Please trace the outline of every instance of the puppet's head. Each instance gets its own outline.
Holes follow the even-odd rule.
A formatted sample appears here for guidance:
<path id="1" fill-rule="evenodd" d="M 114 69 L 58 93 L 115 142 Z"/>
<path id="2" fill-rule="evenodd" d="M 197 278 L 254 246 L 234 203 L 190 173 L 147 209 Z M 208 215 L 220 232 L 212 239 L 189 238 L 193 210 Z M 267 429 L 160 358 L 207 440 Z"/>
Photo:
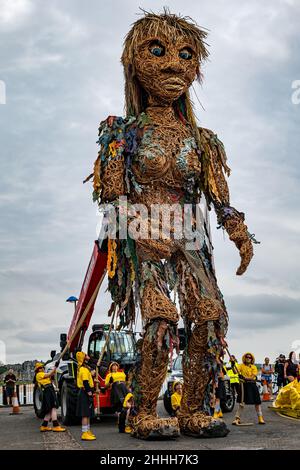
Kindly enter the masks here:
<path id="1" fill-rule="evenodd" d="M 124 67 L 125 79 L 126 109 L 127 115 L 138 115 L 149 105 L 173 105 L 175 110 L 180 110 L 184 117 L 190 120 L 188 115 L 192 113 L 188 90 L 195 79 L 201 79 L 201 73 L 200 68 L 201 62 L 207 58 L 208 52 L 204 41 L 207 35 L 205 31 L 201 29 L 188 18 L 180 17 L 170 13 L 165 9 L 162 14 L 147 13 L 140 19 L 134 23 L 125 40 L 122 61 Z"/>

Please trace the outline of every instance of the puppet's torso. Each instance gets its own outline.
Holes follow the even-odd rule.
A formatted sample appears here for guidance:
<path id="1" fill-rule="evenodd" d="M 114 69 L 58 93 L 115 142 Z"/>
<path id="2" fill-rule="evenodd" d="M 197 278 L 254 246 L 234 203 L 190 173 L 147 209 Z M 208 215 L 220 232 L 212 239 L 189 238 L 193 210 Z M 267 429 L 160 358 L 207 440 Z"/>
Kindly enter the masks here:
<path id="1" fill-rule="evenodd" d="M 148 208 L 152 204 L 171 204 L 178 203 L 182 204 L 191 198 L 196 186 L 200 179 L 201 166 L 199 153 L 195 139 L 189 127 L 185 125 L 176 117 L 172 109 L 152 108 L 148 110 L 147 115 L 151 119 L 151 124 L 145 127 L 135 155 L 132 161 L 132 171 L 136 182 L 144 189 L 139 193 L 135 191 L 129 195 L 132 202 L 145 204 Z"/>
<path id="2" fill-rule="evenodd" d="M 185 243 L 184 234 L 179 241 L 172 216 L 167 236 L 161 231 L 163 215 L 175 206 L 182 208 L 181 226 L 185 228 L 187 204 L 195 208 L 199 202 L 203 188 L 207 187 L 206 197 L 226 200 L 228 191 L 222 170 L 229 171 L 226 165 L 226 156 L 221 143 L 215 134 L 203 128 L 199 129 L 202 146 L 197 145 L 191 127 L 177 117 L 172 107 L 151 107 L 138 116 L 125 119 L 111 116 L 107 120 L 102 122 L 99 131 L 100 152 L 94 168 L 94 185 L 96 198 L 102 202 L 118 201 L 119 196 L 126 196 L 131 204 L 142 204 L 149 213 L 142 216 L 147 225 L 147 237 L 141 237 L 137 242 L 138 253 L 141 260 L 157 261 L 170 258 L 178 249 L 180 243 Z M 150 221 L 151 210 L 154 205 L 160 205 L 159 223 Z M 210 163 L 204 169 L 202 161 Z M 195 225 L 195 219 L 188 225 Z"/>

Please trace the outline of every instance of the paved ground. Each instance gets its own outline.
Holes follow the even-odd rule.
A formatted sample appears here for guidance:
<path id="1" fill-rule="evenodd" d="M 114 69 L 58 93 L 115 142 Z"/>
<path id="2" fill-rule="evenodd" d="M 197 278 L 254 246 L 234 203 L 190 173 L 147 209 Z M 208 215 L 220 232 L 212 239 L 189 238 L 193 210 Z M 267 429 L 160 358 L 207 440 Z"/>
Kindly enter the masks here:
<path id="1" fill-rule="evenodd" d="M 0 449 L 4 450 L 27 449 L 31 450 L 42 449 L 44 448 L 43 437 L 41 433 L 37 431 L 39 421 L 37 421 L 34 415 L 33 407 L 26 407 L 22 408 L 22 414 L 13 416 L 9 414 L 11 410 L 10 408 L 4 408 L 0 407 Z"/>
<path id="2" fill-rule="evenodd" d="M 63 449 L 81 449 L 80 443 L 79 445 L 69 431 L 66 433 L 41 433 L 39 430 L 41 420 L 37 419 L 32 406 L 26 406 L 21 408 L 21 414 L 17 415 L 10 415 L 11 408 L 5 407 L 0 407 L 0 450 L 26 450 Z"/>
<path id="3" fill-rule="evenodd" d="M 101 422 L 94 425 L 93 430 L 97 437 L 97 441 L 89 442 L 80 441 L 81 431 L 80 426 L 69 427 L 67 433 L 39 433 L 39 427 L 40 421 L 36 418 L 32 407 L 22 407 L 22 415 L 10 417 L 8 408 L 0 408 L 0 449 L 79 449 L 116 450 L 167 450 L 172 449 L 176 450 L 215 449 L 233 450 L 248 449 L 256 450 L 263 449 L 300 449 L 300 422 L 279 416 L 267 408 L 267 404 L 263 404 L 264 413 L 267 424 L 263 426 L 257 425 L 253 407 L 249 407 L 245 413 L 245 420 L 254 422 L 254 426 L 242 427 L 236 427 L 231 425 L 233 418 L 233 413 L 225 414 L 224 418 L 230 429 L 230 433 L 226 438 L 203 440 L 183 436 L 173 441 L 145 441 L 137 440 L 125 434 L 118 434 L 115 417 L 103 417 Z M 161 401 L 158 407 L 161 415 L 165 415 Z"/>

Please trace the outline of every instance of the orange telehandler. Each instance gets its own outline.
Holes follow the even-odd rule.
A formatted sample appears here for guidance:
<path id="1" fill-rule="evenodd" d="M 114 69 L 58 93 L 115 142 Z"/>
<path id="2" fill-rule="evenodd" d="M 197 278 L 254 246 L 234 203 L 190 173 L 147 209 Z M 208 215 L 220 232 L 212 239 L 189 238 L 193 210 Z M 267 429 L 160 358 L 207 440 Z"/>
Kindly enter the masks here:
<path id="1" fill-rule="evenodd" d="M 107 251 L 96 240 L 93 251 L 68 333 L 60 335 L 60 341 L 61 353 L 56 355 L 56 351 L 51 351 L 51 360 L 45 364 L 46 372 L 54 367 L 55 361 L 60 360 L 55 379 L 56 390 L 61 408 L 62 424 L 74 424 L 78 422 L 76 415 L 76 407 L 78 390 L 76 384 L 77 363 L 75 358 L 76 352 L 82 349 L 84 338 L 92 317 L 98 292 L 106 273 L 107 257 Z M 91 359 L 91 365 L 97 366 L 99 383 L 97 391 L 94 395 L 94 404 L 98 417 L 102 413 L 111 413 L 110 390 L 104 387 L 105 377 L 110 361 L 117 361 L 126 373 L 134 366 L 136 359 L 136 345 L 134 332 L 125 330 L 116 331 L 113 327 L 113 321 L 109 324 L 94 324 L 88 342 L 87 352 Z M 41 418 L 41 407 L 42 389 L 35 384 L 33 401 L 36 415 Z"/>

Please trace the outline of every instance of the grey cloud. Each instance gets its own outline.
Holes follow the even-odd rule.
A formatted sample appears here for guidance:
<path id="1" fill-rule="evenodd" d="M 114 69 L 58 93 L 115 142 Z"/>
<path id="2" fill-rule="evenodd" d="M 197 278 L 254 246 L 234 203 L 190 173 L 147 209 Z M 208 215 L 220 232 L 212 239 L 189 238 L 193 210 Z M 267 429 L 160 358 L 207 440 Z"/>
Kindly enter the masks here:
<path id="1" fill-rule="evenodd" d="M 232 324 L 238 328 L 251 328 L 257 330 L 265 329 L 268 330 L 284 326 L 288 323 L 290 325 L 300 322 L 300 299 L 284 296 L 263 294 L 265 295 L 254 295 L 250 296 L 244 295 L 228 296 L 226 299 L 226 303 L 229 311 Z"/>
<path id="2" fill-rule="evenodd" d="M 12 331 L 16 331 L 18 329 L 27 327 L 26 322 L 25 322 L 19 319 L 13 320 L 15 319 L 10 318 L 6 318 L 2 316 L 1 317 L 1 331 L 6 331 L 6 330 L 10 332 Z M 0 339 L 1 341 L 1 337 Z"/>
<path id="3" fill-rule="evenodd" d="M 289 314 L 294 315 L 299 314 L 300 310 L 300 299 L 296 299 L 284 296 L 269 295 L 265 294 L 266 295 L 239 296 L 240 295 L 227 297 L 227 299 L 233 309 L 248 313 L 253 312 L 259 313 L 260 312 L 272 314 L 279 314 L 285 312 Z"/>
<path id="4" fill-rule="evenodd" d="M 58 327 L 52 327 L 42 330 L 25 330 L 15 335 L 15 339 L 25 344 L 34 344 L 38 345 L 43 344 L 47 345 L 53 343 L 59 344 L 59 337 L 60 333 L 66 332 L 64 327 L 56 326 Z"/>

